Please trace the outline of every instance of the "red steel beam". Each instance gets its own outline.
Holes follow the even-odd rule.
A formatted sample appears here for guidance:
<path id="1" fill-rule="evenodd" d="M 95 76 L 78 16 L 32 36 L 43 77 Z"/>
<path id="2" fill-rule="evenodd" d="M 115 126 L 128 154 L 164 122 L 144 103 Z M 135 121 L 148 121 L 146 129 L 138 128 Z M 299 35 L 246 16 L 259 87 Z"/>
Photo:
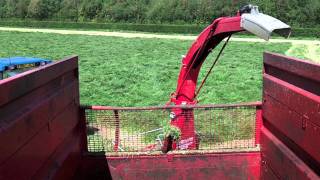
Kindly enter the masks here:
<path id="1" fill-rule="evenodd" d="M 235 104 L 226 104 L 206 105 L 182 105 L 174 106 L 176 105 L 162 106 L 158 106 L 138 107 L 122 107 L 102 106 L 82 106 L 83 109 L 102 110 L 146 110 L 163 110 L 176 108 L 187 109 L 195 109 L 216 108 L 247 108 L 245 107 L 251 108 L 255 108 L 262 105 L 262 103 L 258 101 L 258 102 L 241 103 Z"/>
<path id="2" fill-rule="evenodd" d="M 255 128 L 255 145 L 259 145 L 261 144 L 260 139 L 261 130 L 262 124 L 262 110 L 260 106 L 257 106 L 256 113 Z"/>
<path id="3" fill-rule="evenodd" d="M 116 121 L 115 122 L 116 129 L 115 130 L 115 138 L 114 151 L 117 152 L 118 150 L 119 145 L 120 131 L 120 125 L 119 114 L 118 110 L 114 110 L 114 116 Z"/>
<path id="4" fill-rule="evenodd" d="M 279 54 L 267 52 L 265 52 L 264 55 L 264 65 L 267 66 L 271 66 L 279 69 L 283 72 L 288 72 L 292 74 L 304 77 L 315 81 L 320 82 L 320 65 L 316 63 L 310 61 L 306 61 L 301 59 L 286 56 Z M 269 74 L 269 71 L 265 73 Z"/>
<path id="5" fill-rule="evenodd" d="M 320 80 L 320 65 L 310 62 L 308 62 L 294 58 L 282 56 L 283 55 L 265 53 L 264 56 L 265 57 L 264 62 L 264 67 L 265 73 L 276 78 L 280 79 L 297 87 L 303 89 L 312 93 L 320 96 L 320 90 L 319 86 Z"/>

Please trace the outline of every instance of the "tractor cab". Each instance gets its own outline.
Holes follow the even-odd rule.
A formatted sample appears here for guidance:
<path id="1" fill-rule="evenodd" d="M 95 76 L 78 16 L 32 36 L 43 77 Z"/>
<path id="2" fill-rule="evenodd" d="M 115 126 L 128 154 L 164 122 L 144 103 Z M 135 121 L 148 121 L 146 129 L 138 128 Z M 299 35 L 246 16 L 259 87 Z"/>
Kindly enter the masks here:
<path id="1" fill-rule="evenodd" d="M 0 58 L 0 80 L 17 75 L 18 74 L 34 68 L 48 64 L 52 62 L 52 61 L 46 59 L 29 57 L 10 57 L 8 58 Z"/>

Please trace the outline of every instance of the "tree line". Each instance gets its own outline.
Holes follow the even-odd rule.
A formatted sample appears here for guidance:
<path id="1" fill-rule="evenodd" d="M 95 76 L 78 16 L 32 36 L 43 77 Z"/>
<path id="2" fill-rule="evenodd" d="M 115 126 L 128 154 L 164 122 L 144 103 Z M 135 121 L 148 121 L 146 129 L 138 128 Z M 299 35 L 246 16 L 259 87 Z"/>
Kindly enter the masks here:
<path id="1" fill-rule="evenodd" d="M 16 18 L 23 19 L 27 18 L 41 20 L 79 21 L 114 22 L 145 23 L 172 23 L 179 24 L 192 23 L 201 24 L 210 22 L 217 17 L 234 15 L 237 10 L 243 5 L 250 3 L 258 5 L 261 11 L 265 13 L 276 17 L 295 26 L 312 26 L 320 24 L 320 0 L 0 0 L 0 18 Z"/>

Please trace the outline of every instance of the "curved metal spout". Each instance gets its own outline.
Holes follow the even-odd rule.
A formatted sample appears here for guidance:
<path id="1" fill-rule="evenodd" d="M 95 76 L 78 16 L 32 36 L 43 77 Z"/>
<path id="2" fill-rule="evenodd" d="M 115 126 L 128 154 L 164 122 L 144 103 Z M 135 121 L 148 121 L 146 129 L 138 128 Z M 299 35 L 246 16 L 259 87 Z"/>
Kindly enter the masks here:
<path id="1" fill-rule="evenodd" d="M 250 32 L 267 41 L 268 41 L 270 37 L 273 32 L 287 38 L 290 36 L 291 32 L 291 28 L 290 26 L 275 18 L 265 14 L 259 12 L 258 7 L 259 6 L 252 6 L 250 13 L 243 13 L 241 16 L 241 27 L 246 30 Z"/>

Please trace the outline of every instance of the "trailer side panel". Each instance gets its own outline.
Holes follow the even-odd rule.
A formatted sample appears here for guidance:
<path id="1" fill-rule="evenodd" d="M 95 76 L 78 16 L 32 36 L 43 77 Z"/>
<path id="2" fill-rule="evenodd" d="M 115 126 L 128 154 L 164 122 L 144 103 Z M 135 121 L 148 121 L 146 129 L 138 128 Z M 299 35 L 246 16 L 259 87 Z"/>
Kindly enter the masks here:
<path id="1" fill-rule="evenodd" d="M 86 156 L 82 169 L 77 179 L 87 179 L 93 177 L 96 179 L 107 179 L 112 177 L 114 179 L 189 179 L 213 179 L 211 178 L 219 179 L 259 179 L 260 175 L 260 152 L 235 152 L 231 153 L 222 153 L 184 154 L 180 155 L 176 154 L 170 154 L 142 156 L 114 157 L 107 157 L 90 155 Z"/>
<path id="2" fill-rule="evenodd" d="M 81 158 L 81 139 L 79 127 L 79 91 L 78 68 L 78 57 L 72 57 L 31 71 L 23 73 L 11 78 L 6 79 L 0 82 L 0 141 L 2 145 L 0 149 L 0 179 L 42 179 L 47 178 L 51 179 L 57 176 L 63 172 L 61 178 L 67 178 L 72 176 Z"/>
<path id="3" fill-rule="evenodd" d="M 320 174 L 320 146 L 319 142 L 320 134 L 320 66 L 316 64 L 293 58 L 271 53 L 264 53 L 263 96 L 263 125 L 265 129 L 262 133 L 262 162 L 266 164 L 262 169 L 267 169 L 268 173 L 273 172 L 281 179 L 291 177 L 291 178 L 312 179 Z M 263 172 L 261 176 L 265 176 Z M 284 168 L 292 167 L 288 169 Z"/>

